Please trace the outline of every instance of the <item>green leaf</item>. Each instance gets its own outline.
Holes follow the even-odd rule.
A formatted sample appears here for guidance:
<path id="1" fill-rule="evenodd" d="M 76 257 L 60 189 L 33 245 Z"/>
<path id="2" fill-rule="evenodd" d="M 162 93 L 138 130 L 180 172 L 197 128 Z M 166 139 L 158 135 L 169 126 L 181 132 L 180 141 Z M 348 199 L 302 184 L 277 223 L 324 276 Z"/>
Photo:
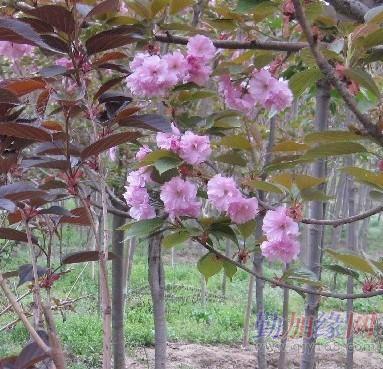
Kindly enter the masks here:
<path id="1" fill-rule="evenodd" d="M 170 0 L 170 14 L 173 15 L 179 12 L 185 8 L 194 4 L 194 0 Z"/>
<path id="2" fill-rule="evenodd" d="M 224 238 L 232 240 L 236 245 L 240 245 L 239 244 L 236 233 L 234 231 L 228 224 L 224 223 L 214 223 L 212 224 L 211 224 L 209 229 L 210 233 L 216 237 L 217 239 Z"/>
<path id="3" fill-rule="evenodd" d="M 379 5 L 381 6 L 376 6 L 372 8 L 365 13 L 364 18 L 366 22 L 377 23 L 381 23 L 383 19 L 383 5 Z"/>
<path id="4" fill-rule="evenodd" d="M 333 198 L 330 196 L 326 195 L 326 193 L 322 191 L 308 188 L 305 189 L 301 191 L 301 196 L 304 201 L 326 201 Z"/>
<path id="5" fill-rule="evenodd" d="M 241 166 L 246 166 L 248 162 L 244 159 L 240 152 L 230 151 L 226 153 L 225 153 L 214 158 L 213 160 L 224 163 L 229 164 Z"/>
<path id="6" fill-rule="evenodd" d="M 362 145 L 358 143 L 350 142 L 337 142 L 335 143 L 329 143 L 317 146 L 309 150 L 304 154 L 303 158 L 318 158 L 330 156 L 346 155 L 358 153 L 364 153 L 368 150 Z"/>
<path id="7" fill-rule="evenodd" d="M 360 274 L 348 268 L 343 267 L 337 264 L 326 264 L 328 265 L 323 265 L 323 268 L 334 272 L 340 274 L 352 276 L 353 278 L 358 279 Z"/>
<path id="8" fill-rule="evenodd" d="M 154 167 L 156 168 L 160 175 L 171 169 L 175 168 L 181 163 L 180 159 L 171 157 L 166 157 L 158 160 L 154 163 Z"/>
<path id="9" fill-rule="evenodd" d="M 226 275 L 230 280 L 232 283 L 232 279 L 235 274 L 237 271 L 237 266 L 232 263 L 226 260 L 224 260 L 223 263 L 224 272 Z"/>
<path id="10" fill-rule="evenodd" d="M 316 68 L 311 68 L 313 69 L 308 69 L 304 71 L 296 73 L 289 79 L 289 86 L 295 97 L 299 97 L 308 88 L 312 86 L 321 78 L 322 78 L 322 74 L 320 70 Z"/>
<path id="11" fill-rule="evenodd" d="M 191 235 L 190 234 L 187 230 L 183 229 L 174 232 L 165 236 L 163 239 L 162 244 L 164 247 L 168 249 L 181 244 L 189 239 Z"/>
<path id="12" fill-rule="evenodd" d="M 326 249 L 326 252 L 330 255 L 336 260 L 341 262 L 346 266 L 361 272 L 370 274 L 374 274 L 375 272 L 374 268 L 371 265 L 371 261 L 368 260 L 363 257 L 349 253 L 343 253 L 335 251 L 330 249 Z"/>
<path id="13" fill-rule="evenodd" d="M 349 131 L 327 131 L 325 132 L 315 132 L 308 134 L 304 137 L 304 141 L 308 144 L 319 143 L 344 142 L 355 141 L 365 138 L 361 136 Z"/>
<path id="14" fill-rule="evenodd" d="M 197 267 L 201 274 L 203 274 L 207 282 L 210 277 L 211 277 L 220 272 L 220 271 L 223 267 L 223 260 L 217 257 L 214 253 L 209 253 L 205 255 L 197 262 Z"/>
<path id="15" fill-rule="evenodd" d="M 153 18 L 157 13 L 158 13 L 164 9 L 169 3 L 170 0 L 153 0 L 151 3 L 151 14 Z"/>
<path id="16" fill-rule="evenodd" d="M 380 188 L 383 186 L 383 174 L 379 173 L 378 174 L 373 172 L 366 169 L 355 167 L 345 167 L 341 169 L 341 170 L 345 173 L 353 176 L 357 181 L 362 183 L 366 183 L 375 187 Z"/>
<path id="17" fill-rule="evenodd" d="M 269 0 L 238 0 L 238 2 L 237 6 L 235 10 L 238 12 L 246 13 L 249 12 L 254 9 L 255 6 L 263 2 L 269 2 Z"/>
<path id="18" fill-rule="evenodd" d="M 233 135 L 231 136 L 226 136 L 222 138 L 219 144 L 222 145 L 237 149 L 250 150 L 252 149 L 252 147 L 246 136 L 238 135 Z"/>
<path id="19" fill-rule="evenodd" d="M 252 188 L 263 191 L 268 192 L 276 193 L 280 194 L 284 192 L 283 190 L 276 185 L 274 184 L 263 181 L 255 180 L 250 180 L 245 182 L 246 185 Z"/>
<path id="20" fill-rule="evenodd" d="M 275 152 L 280 152 L 303 151 L 308 149 L 309 147 L 307 144 L 301 143 L 296 142 L 287 140 L 279 143 L 273 146 L 272 151 Z"/>
<path id="21" fill-rule="evenodd" d="M 300 191 L 306 190 L 306 189 L 317 186 L 327 181 L 326 180 L 325 178 L 321 178 L 315 177 L 308 175 L 302 175 L 298 174 L 294 176 L 294 181 Z"/>
<path id="22" fill-rule="evenodd" d="M 161 228 L 164 223 L 164 219 L 162 218 L 155 218 L 153 219 L 141 220 L 136 222 L 127 224 L 120 228 L 120 229 L 125 230 L 127 230 L 127 237 L 146 237 L 157 231 Z"/>
<path id="23" fill-rule="evenodd" d="M 300 265 L 293 264 L 284 272 L 282 276 L 282 280 L 287 281 L 293 280 L 301 283 L 305 283 L 315 287 L 320 287 L 324 285 L 318 280 L 318 279 L 315 273 L 312 272 L 312 271 L 305 267 Z"/>
<path id="24" fill-rule="evenodd" d="M 359 84 L 367 89 L 372 92 L 375 96 L 379 97 L 380 93 L 378 88 L 371 76 L 366 72 L 363 70 L 356 68 L 350 69 L 352 68 L 346 68 L 344 72 L 347 77 L 359 83 Z"/>
<path id="25" fill-rule="evenodd" d="M 375 190 L 373 190 L 369 192 L 369 194 L 370 198 L 376 201 L 383 201 L 383 192 Z"/>
<path id="26" fill-rule="evenodd" d="M 148 153 L 145 157 L 141 162 L 141 166 L 149 165 L 153 164 L 159 160 L 165 158 L 171 158 L 176 159 L 179 157 L 170 151 L 164 150 L 155 150 L 155 151 Z"/>
<path id="27" fill-rule="evenodd" d="M 240 232 L 244 239 L 246 239 L 250 237 L 254 232 L 256 227 L 256 222 L 254 219 L 243 224 L 238 224 L 237 226 Z"/>

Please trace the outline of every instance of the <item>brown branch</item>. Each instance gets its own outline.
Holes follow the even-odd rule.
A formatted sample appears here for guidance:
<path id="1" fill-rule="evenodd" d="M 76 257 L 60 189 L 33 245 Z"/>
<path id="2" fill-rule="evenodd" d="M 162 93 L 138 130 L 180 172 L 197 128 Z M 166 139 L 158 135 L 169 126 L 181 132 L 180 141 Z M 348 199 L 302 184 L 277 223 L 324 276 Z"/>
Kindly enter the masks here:
<path id="1" fill-rule="evenodd" d="M 243 42 L 238 41 L 220 40 L 212 40 L 215 47 L 222 49 L 232 49 L 234 50 L 247 49 L 270 50 L 279 51 L 296 52 L 300 50 L 309 46 L 308 43 L 302 42 L 269 41 L 259 41 L 255 40 Z M 189 40 L 187 37 L 178 36 L 174 36 L 168 33 L 166 34 L 158 34 L 154 35 L 154 39 L 159 42 L 183 45 L 187 44 Z"/>
<path id="2" fill-rule="evenodd" d="M 318 219 L 306 218 L 302 219 L 301 223 L 308 224 L 328 225 L 334 227 L 359 221 L 379 213 L 383 211 L 383 206 L 378 206 L 376 207 L 356 215 L 344 218 L 334 219 Z M 258 199 L 259 204 L 266 210 L 275 210 L 275 208 L 267 203 L 262 201 Z"/>
<path id="3" fill-rule="evenodd" d="M 0 286 L 4 293 L 6 297 L 12 306 L 15 312 L 20 319 L 24 324 L 25 327 L 35 341 L 42 350 L 50 356 L 50 349 L 38 334 L 29 321 L 20 305 L 19 304 L 16 298 L 7 286 L 6 281 L 0 272 Z"/>
<path id="4" fill-rule="evenodd" d="M 348 90 L 345 84 L 337 78 L 334 72 L 334 69 L 320 51 L 318 43 L 314 37 L 301 5 L 300 0 L 292 0 L 293 4 L 294 4 L 296 17 L 308 41 L 312 53 L 319 68 L 325 77 L 338 91 L 347 106 L 356 117 L 366 130 L 368 134 L 383 146 L 383 135 L 379 127 L 372 122 L 367 115 L 363 114 L 357 107 L 356 101 L 352 94 Z"/>
<path id="5" fill-rule="evenodd" d="M 256 277 L 257 278 L 276 286 L 289 289 L 301 293 L 319 295 L 317 296 L 329 297 L 338 299 L 342 300 L 351 299 L 363 299 L 383 295 L 383 289 L 367 293 L 351 294 L 345 294 L 329 292 L 318 290 L 313 291 L 312 289 L 291 285 L 275 279 L 269 278 L 259 274 L 240 263 L 223 254 L 197 237 L 192 238 L 196 241 L 209 251 L 215 254 L 216 256 L 233 264 L 239 268 Z"/>

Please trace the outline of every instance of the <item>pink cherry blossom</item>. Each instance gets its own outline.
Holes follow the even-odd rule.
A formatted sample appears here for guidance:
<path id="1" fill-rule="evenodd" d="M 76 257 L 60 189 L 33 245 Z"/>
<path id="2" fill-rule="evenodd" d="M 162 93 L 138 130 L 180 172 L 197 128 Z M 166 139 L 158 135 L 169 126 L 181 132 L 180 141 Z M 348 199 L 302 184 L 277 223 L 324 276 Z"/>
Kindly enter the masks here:
<path id="1" fill-rule="evenodd" d="M 10 59 L 18 59 L 24 56 L 31 55 L 34 49 L 34 47 L 30 45 L 13 43 L 8 41 L 0 41 L 0 53 L 1 55 Z"/>
<path id="2" fill-rule="evenodd" d="M 156 215 L 154 207 L 149 204 L 142 204 L 141 206 L 135 207 L 131 207 L 129 211 L 130 216 L 134 219 L 137 220 L 151 219 L 156 217 Z"/>
<path id="3" fill-rule="evenodd" d="M 281 240 L 287 237 L 295 237 L 299 235 L 299 227 L 297 223 L 291 218 L 287 214 L 287 207 L 281 206 L 273 210 L 268 210 L 264 218 L 262 229 L 265 234 L 269 240 Z"/>
<path id="4" fill-rule="evenodd" d="M 179 151 L 180 145 L 181 134 L 178 128 L 172 123 L 172 133 L 168 133 L 158 132 L 156 136 L 156 142 L 158 147 L 165 150 L 168 150 L 172 151 L 176 153 Z"/>
<path id="5" fill-rule="evenodd" d="M 127 204 L 131 207 L 129 213 L 133 219 L 139 220 L 148 219 L 154 218 L 156 216 L 155 209 L 149 203 L 149 195 L 145 187 L 140 187 L 133 185 L 125 186 L 126 191 L 123 195 Z"/>
<path id="6" fill-rule="evenodd" d="M 256 198 L 250 198 L 238 197 L 231 201 L 227 211 L 228 215 L 232 221 L 237 224 L 242 224 L 247 222 L 255 218 L 258 213 L 258 202 Z"/>
<path id="7" fill-rule="evenodd" d="M 139 160 L 143 160 L 147 154 L 148 154 L 153 151 L 147 145 L 143 145 L 137 152 L 135 156 L 136 159 Z"/>
<path id="8" fill-rule="evenodd" d="M 163 56 L 163 60 L 167 63 L 168 73 L 172 73 L 176 76 L 177 80 L 182 82 L 186 75 L 188 70 L 188 64 L 185 57 L 181 52 L 177 51 L 176 51 L 171 54 L 170 53 Z"/>
<path id="9" fill-rule="evenodd" d="M 147 167 L 143 167 L 135 171 L 130 172 L 127 177 L 127 181 L 131 186 L 138 187 L 145 187 L 147 183 L 151 183 L 151 169 Z"/>
<path id="10" fill-rule="evenodd" d="M 249 90 L 252 95 L 256 101 L 262 105 L 264 105 L 267 99 L 269 99 L 271 93 L 277 84 L 277 80 L 270 74 L 270 72 L 264 69 L 259 70 L 261 71 L 256 71 L 253 75 L 249 82 Z"/>
<path id="11" fill-rule="evenodd" d="M 169 214 L 170 219 L 174 219 L 181 216 L 198 217 L 201 210 L 201 203 L 196 199 L 197 189 L 196 185 L 188 181 L 183 180 L 181 177 L 173 177 L 170 181 L 166 182 L 161 188 L 160 197 L 164 204 L 165 211 Z"/>
<path id="12" fill-rule="evenodd" d="M 300 245 L 298 241 L 289 237 L 285 237 L 279 240 L 264 241 L 260 246 L 262 253 L 262 255 L 266 257 L 269 261 L 281 261 L 285 263 L 289 263 L 297 258 L 300 251 Z"/>
<path id="13" fill-rule="evenodd" d="M 186 59 L 188 67 L 188 72 L 185 78 L 185 82 L 192 82 L 200 86 L 202 86 L 206 84 L 212 72 L 211 66 L 207 65 L 205 60 L 197 57 L 193 55 L 187 55 Z"/>
<path id="14" fill-rule="evenodd" d="M 187 42 L 187 47 L 188 55 L 195 56 L 193 57 L 199 58 L 205 61 L 209 61 L 215 57 L 216 49 L 212 41 L 207 37 L 203 35 L 197 35 L 190 38 L 188 44 Z"/>
<path id="15" fill-rule="evenodd" d="M 256 101 L 253 95 L 243 86 L 239 84 L 235 86 L 231 81 L 229 75 L 222 75 L 220 79 L 218 86 L 219 88 L 219 92 L 224 98 L 225 103 L 229 108 L 237 110 L 251 117 L 253 112 L 256 105 Z"/>
<path id="16" fill-rule="evenodd" d="M 209 180 L 207 186 L 207 190 L 208 198 L 212 205 L 220 211 L 227 211 L 229 206 L 232 201 L 241 196 L 241 194 L 236 185 L 235 180 L 231 177 L 222 177 L 221 174 L 217 174 Z"/>
<path id="17" fill-rule="evenodd" d="M 143 57 L 141 54 L 136 57 L 131 64 L 132 73 L 126 78 L 127 85 L 133 94 L 145 97 L 162 96 L 166 94 L 168 90 L 176 85 L 177 81 L 177 76 L 173 73 L 169 73 L 166 61 L 155 55 L 150 55 Z"/>
<path id="18" fill-rule="evenodd" d="M 206 160 L 210 155 L 212 151 L 210 145 L 210 141 L 208 136 L 203 136 L 197 135 L 190 131 L 188 131 L 183 135 L 181 136 L 180 145 L 180 149 L 179 154 L 182 159 L 189 164 L 194 165 L 200 164 Z"/>
<path id="19" fill-rule="evenodd" d="M 285 109 L 290 106 L 293 100 L 293 95 L 291 91 L 288 87 L 287 82 L 281 81 L 277 81 L 277 82 L 264 104 L 266 108 L 273 110 L 277 112 L 283 111 Z"/>

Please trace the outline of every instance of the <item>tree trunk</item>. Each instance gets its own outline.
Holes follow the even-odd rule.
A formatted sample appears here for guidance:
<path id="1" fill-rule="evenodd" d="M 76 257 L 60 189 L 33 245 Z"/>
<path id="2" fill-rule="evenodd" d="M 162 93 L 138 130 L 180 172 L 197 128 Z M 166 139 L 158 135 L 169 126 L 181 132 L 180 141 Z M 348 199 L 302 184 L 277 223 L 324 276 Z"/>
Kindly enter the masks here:
<path id="1" fill-rule="evenodd" d="M 125 350 L 124 327 L 124 289 L 125 285 L 124 262 L 124 231 L 117 229 L 125 224 L 125 219 L 117 215 L 113 215 L 112 251 L 117 257 L 112 260 L 112 344 L 114 364 L 114 369 L 125 369 L 126 365 L 125 360 Z"/>
<path id="2" fill-rule="evenodd" d="M 283 318 L 282 327 L 282 334 L 280 346 L 280 351 L 278 365 L 278 369 L 284 369 L 287 367 L 286 364 L 286 350 L 288 335 L 288 330 L 289 326 L 288 325 L 289 303 L 289 289 L 284 287 L 283 292 L 283 303 L 282 320 Z M 285 269 L 286 271 L 288 268 L 288 264 L 286 264 Z"/>
<path id="3" fill-rule="evenodd" d="M 166 369 L 166 356 L 167 334 L 166 320 L 165 301 L 165 277 L 161 254 L 161 243 L 162 237 L 158 235 L 151 238 L 149 242 L 148 256 L 149 274 L 149 281 L 151 292 L 153 306 L 153 310 L 155 334 L 155 369 Z"/>
<path id="4" fill-rule="evenodd" d="M 255 277 L 252 275 L 250 275 L 249 279 L 248 292 L 248 296 L 247 303 L 245 311 L 244 323 L 243 344 L 243 345 L 246 349 L 249 345 L 249 328 L 252 309 L 253 300 L 253 296 Z M 254 263 L 253 265 L 253 271 L 255 268 Z"/>
<path id="5" fill-rule="evenodd" d="M 347 333 L 346 337 L 347 342 L 346 349 L 346 360 L 345 369 L 353 369 L 353 354 L 354 350 L 353 343 L 353 300 L 350 298 L 347 302 L 347 312 L 346 316 L 347 326 Z M 348 180 L 348 216 L 355 215 L 355 200 L 356 188 L 351 177 Z M 356 224 L 351 222 L 348 226 L 348 248 L 353 252 L 356 248 Z M 352 295 L 354 288 L 354 282 L 352 276 L 348 276 L 347 287 L 347 293 Z M 347 162 L 348 165 L 352 165 L 352 160 Z"/>
<path id="6" fill-rule="evenodd" d="M 320 300 L 318 296 L 313 294 L 309 294 L 306 299 L 305 314 L 305 322 L 303 342 L 303 350 L 301 362 L 301 369 L 313 369 L 315 362 L 315 349 L 317 334 L 317 324 L 319 305 Z M 319 279 L 321 268 L 321 260 L 323 236 L 323 226 L 315 225 L 311 225 L 309 229 L 308 256 L 308 267 Z M 326 130 L 328 126 L 328 119 L 330 96 L 330 85 L 324 80 L 318 82 L 317 87 L 316 110 L 316 117 L 315 121 L 316 129 L 321 132 Z M 323 219 L 324 213 L 324 202 L 316 201 L 311 203 L 310 212 L 310 218 L 317 219 Z M 313 175 L 317 177 L 326 177 L 326 162 L 323 160 L 319 160 L 313 164 Z M 322 191 L 325 187 L 322 184 Z"/>

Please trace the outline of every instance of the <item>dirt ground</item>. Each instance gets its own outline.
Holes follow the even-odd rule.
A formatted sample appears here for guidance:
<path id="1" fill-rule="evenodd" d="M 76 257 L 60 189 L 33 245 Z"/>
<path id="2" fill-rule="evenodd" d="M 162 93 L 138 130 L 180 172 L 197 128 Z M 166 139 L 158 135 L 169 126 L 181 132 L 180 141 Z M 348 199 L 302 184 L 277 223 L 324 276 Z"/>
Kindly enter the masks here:
<path id="1" fill-rule="evenodd" d="M 250 347 L 248 350 L 241 347 L 236 347 L 221 345 L 215 346 L 211 345 L 168 343 L 168 369 L 256 369 L 255 347 Z M 317 358 L 316 369 L 337 369 L 344 368 L 345 354 L 345 349 L 335 344 L 324 346 L 317 346 Z M 362 352 L 354 351 L 354 369 L 383 369 L 383 355 L 373 352 Z M 153 368 L 153 364 L 154 352 L 152 348 L 142 349 L 137 350 L 134 354 L 134 358 L 130 357 L 127 364 L 127 368 L 132 369 L 146 369 Z M 299 368 L 300 361 L 301 345 L 297 339 L 288 344 L 288 363 L 286 369 L 292 369 Z M 268 358 L 268 368 L 277 368 L 278 360 L 278 353 L 276 349 L 270 348 Z"/>

